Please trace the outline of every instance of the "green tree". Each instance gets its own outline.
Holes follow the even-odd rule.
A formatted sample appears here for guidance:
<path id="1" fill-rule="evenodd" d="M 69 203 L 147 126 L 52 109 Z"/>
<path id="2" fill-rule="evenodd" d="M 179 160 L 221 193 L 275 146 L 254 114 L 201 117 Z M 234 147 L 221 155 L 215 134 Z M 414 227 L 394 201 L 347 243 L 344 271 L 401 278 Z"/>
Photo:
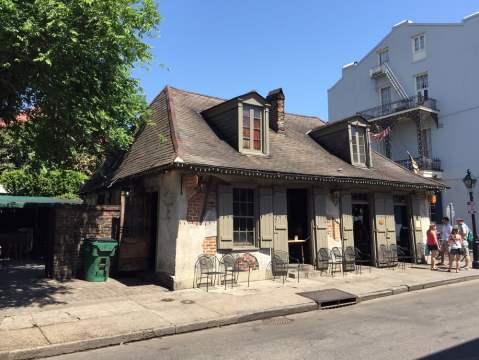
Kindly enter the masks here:
<path id="1" fill-rule="evenodd" d="M 130 76 L 133 66 L 151 61 L 150 47 L 144 40 L 156 31 L 160 20 L 160 15 L 153 0 L 0 0 L 0 116 L 9 126 L 0 129 L 0 152 L 8 153 L 8 161 L 16 167 L 23 166 L 38 170 L 42 167 L 79 170 L 90 174 L 110 152 L 125 149 L 131 144 L 133 131 L 147 115 L 147 105 L 138 81 Z M 27 111 L 30 121 L 12 125 L 18 115 Z"/>

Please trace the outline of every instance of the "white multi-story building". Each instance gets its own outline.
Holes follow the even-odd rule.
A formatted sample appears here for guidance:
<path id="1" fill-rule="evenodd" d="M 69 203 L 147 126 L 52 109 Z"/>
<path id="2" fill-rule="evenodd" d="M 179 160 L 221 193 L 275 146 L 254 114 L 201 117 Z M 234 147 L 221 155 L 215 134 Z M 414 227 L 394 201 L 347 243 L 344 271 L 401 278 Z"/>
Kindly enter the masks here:
<path id="1" fill-rule="evenodd" d="M 405 166 L 413 168 L 408 153 L 416 160 L 422 175 L 439 179 L 450 187 L 431 208 L 431 218 L 436 219 L 447 213 L 448 205 L 453 204 L 456 216 L 468 218 L 468 194 L 462 180 L 469 167 L 474 175 L 479 176 L 479 12 L 466 17 L 459 23 L 417 23 L 407 20 L 393 26 L 392 30 L 364 58 L 342 67 L 342 77 L 328 91 L 329 120 L 334 121 L 360 112 L 375 126 L 377 132 L 387 129 L 388 135 L 375 143 L 376 150 Z"/>

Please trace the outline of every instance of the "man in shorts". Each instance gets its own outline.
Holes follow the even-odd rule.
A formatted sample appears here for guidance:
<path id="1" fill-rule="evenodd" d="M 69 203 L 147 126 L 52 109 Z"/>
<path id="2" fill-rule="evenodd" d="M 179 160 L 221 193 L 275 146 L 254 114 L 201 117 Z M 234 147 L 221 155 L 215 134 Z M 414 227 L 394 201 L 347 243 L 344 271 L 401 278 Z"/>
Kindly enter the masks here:
<path id="1" fill-rule="evenodd" d="M 442 225 L 440 229 L 440 261 L 438 265 L 444 265 L 444 258 L 446 254 L 449 256 L 448 245 L 449 236 L 450 236 L 452 230 L 452 226 L 448 217 L 443 217 L 442 220 Z"/>

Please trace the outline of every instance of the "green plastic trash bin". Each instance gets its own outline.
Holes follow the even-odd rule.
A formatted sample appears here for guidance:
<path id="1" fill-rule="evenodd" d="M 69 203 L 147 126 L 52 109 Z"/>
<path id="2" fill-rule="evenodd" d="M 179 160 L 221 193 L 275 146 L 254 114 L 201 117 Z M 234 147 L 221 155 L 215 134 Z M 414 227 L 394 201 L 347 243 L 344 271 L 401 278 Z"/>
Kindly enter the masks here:
<path id="1" fill-rule="evenodd" d="M 87 238 L 84 242 L 83 248 L 85 269 L 85 280 L 92 282 L 103 282 L 107 280 L 109 276 L 110 264 L 110 257 L 113 256 L 118 245 L 116 240 L 109 238 Z"/>

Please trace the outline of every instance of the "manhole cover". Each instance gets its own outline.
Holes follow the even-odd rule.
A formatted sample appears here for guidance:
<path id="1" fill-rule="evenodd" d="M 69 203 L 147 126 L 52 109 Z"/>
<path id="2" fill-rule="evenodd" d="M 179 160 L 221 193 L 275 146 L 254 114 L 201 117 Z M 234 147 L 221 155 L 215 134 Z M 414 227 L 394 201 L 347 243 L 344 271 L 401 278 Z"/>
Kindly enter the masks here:
<path id="1" fill-rule="evenodd" d="M 311 299 L 317 303 L 321 309 L 325 309 L 357 304 L 357 296 L 337 289 L 326 289 L 322 290 L 309 292 L 298 293 L 298 295 Z"/>
<path id="2" fill-rule="evenodd" d="M 193 304 L 196 303 L 192 300 L 182 300 L 181 303 L 184 304 Z"/>
<path id="3" fill-rule="evenodd" d="M 293 320 L 285 317 L 275 317 L 277 318 L 272 318 L 263 320 L 264 323 L 270 325 L 285 325 L 290 323 L 294 321 Z"/>
<path id="4" fill-rule="evenodd" d="M 161 299 L 161 301 L 166 302 L 172 302 L 176 299 L 170 298 L 163 298 L 165 299 Z"/>

